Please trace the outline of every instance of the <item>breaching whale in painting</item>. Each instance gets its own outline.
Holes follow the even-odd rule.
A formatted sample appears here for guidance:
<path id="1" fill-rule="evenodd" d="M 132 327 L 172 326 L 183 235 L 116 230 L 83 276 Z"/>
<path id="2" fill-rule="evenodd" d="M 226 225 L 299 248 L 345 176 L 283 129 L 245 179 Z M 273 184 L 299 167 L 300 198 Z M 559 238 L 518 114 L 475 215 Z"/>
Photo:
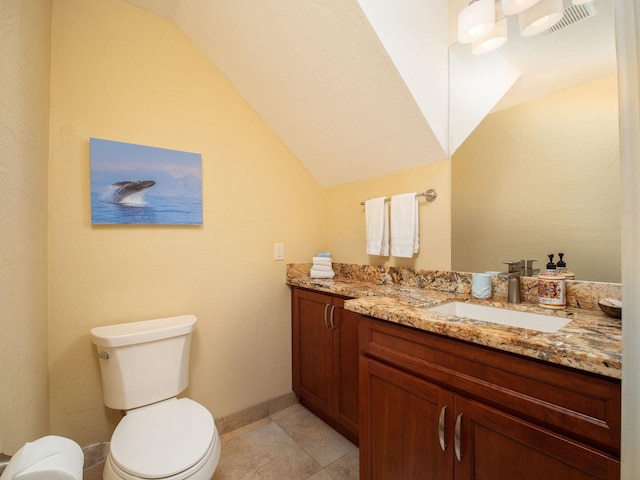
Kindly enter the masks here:
<path id="1" fill-rule="evenodd" d="M 144 204 L 142 197 L 146 189 L 150 188 L 156 184 L 156 182 L 151 180 L 145 181 L 120 181 L 112 184 L 109 186 L 116 189 L 113 191 L 111 200 L 113 203 Z"/>

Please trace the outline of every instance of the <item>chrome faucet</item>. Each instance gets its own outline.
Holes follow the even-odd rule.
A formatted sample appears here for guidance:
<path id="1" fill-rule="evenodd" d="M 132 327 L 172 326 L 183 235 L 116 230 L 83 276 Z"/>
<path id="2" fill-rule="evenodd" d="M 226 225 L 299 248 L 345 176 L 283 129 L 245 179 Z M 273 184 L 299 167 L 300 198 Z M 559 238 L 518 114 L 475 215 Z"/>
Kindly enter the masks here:
<path id="1" fill-rule="evenodd" d="M 520 284 L 520 277 L 521 261 L 511 261 L 507 262 L 501 262 L 508 265 L 508 273 L 500 274 L 500 278 L 508 278 L 508 303 L 521 303 Z"/>

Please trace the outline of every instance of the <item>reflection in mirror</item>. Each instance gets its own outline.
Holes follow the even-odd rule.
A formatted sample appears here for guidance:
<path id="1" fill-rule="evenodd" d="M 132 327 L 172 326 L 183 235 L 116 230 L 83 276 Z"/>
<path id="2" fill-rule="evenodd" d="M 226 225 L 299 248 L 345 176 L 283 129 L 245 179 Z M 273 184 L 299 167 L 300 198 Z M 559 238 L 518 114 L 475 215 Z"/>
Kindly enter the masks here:
<path id="1" fill-rule="evenodd" d="M 523 45 L 525 38 L 511 38 L 500 50 L 481 56 L 472 56 L 466 44 L 451 46 L 452 189 L 452 270 L 474 272 L 504 270 L 503 260 L 539 259 L 535 267 L 544 269 L 548 253 L 563 252 L 567 266 L 581 280 L 620 282 L 621 236 L 621 203 L 618 134 L 618 108 L 612 7 L 610 0 L 597 0 L 593 4 L 597 14 L 554 34 L 546 33 L 525 39 L 540 46 Z M 475 80 L 491 84 L 485 91 L 474 84 Z M 500 79 L 490 83 L 493 74 Z"/>

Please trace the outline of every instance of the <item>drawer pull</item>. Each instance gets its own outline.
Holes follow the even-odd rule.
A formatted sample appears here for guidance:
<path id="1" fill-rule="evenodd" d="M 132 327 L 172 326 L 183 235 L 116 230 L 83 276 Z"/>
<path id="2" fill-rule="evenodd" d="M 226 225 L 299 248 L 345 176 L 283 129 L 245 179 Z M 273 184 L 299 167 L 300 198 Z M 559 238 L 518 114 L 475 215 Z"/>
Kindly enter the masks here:
<path id="1" fill-rule="evenodd" d="M 330 304 L 325 304 L 324 317 L 325 328 L 329 328 L 328 319 L 328 310 L 330 306 Z"/>
<path id="2" fill-rule="evenodd" d="M 446 451 L 447 446 L 445 440 L 445 424 L 446 406 L 443 406 L 440 413 L 439 422 L 439 440 L 440 446 L 443 452 Z"/>
<path id="3" fill-rule="evenodd" d="M 462 457 L 461 446 L 461 424 L 462 414 L 459 414 L 456 420 L 455 428 L 454 433 L 454 444 L 455 454 L 458 461 L 461 461 Z"/>

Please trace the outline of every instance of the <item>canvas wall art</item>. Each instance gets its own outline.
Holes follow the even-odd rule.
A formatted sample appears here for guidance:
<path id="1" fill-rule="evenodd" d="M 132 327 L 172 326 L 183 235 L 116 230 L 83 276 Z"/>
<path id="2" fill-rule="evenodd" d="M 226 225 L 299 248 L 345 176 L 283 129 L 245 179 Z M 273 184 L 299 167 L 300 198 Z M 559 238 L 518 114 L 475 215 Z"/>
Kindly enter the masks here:
<path id="1" fill-rule="evenodd" d="M 202 225 L 202 162 L 200 154 L 94 138 L 90 138 L 91 184 L 91 208 L 92 224 L 151 224 L 174 225 Z"/>

